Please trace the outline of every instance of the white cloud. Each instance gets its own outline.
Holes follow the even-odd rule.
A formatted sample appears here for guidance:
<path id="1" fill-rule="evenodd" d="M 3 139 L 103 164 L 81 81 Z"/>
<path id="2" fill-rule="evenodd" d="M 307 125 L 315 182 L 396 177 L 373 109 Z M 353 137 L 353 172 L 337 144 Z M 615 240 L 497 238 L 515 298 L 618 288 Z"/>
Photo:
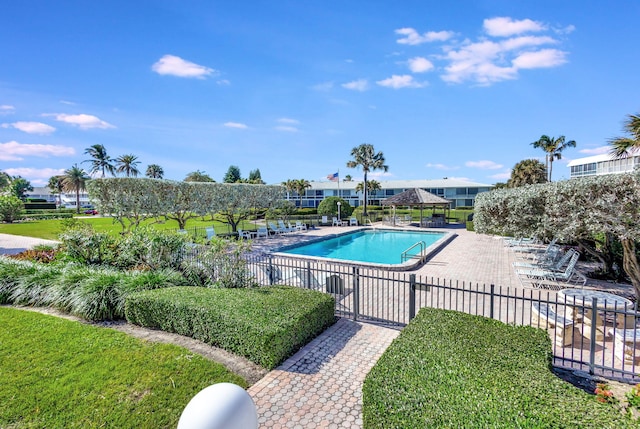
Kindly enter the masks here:
<path id="1" fill-rule="evenodd" d="M 601 147 L 591 148 L 586 148 L 578 150 L 579 153 L 587 154 L 588 155 L 593 155 L 606 154 L 610 152 L 611 150 L 611 146 L 599 146 Z"/>
<path id="2" fill-rule="evenodd" d="M 60 100 L 61 105 L 62 104 L 69 105 L 76 105 L 76 103 L 74 102 L 69 101 L 65 100 Z"/>
<path id="3" fill-rule="evenodd" d="M 296 127 L 288 126 L 276 126 L 275 129 L 279 131 L 289 132 L 294 133 L 299 131 Z"/>
<path id="4" fill-rule="evenodd" d="M 342 84 L 342 88 L 343 87 L 347 89 L 359 91 L 366 91 L 369 87 L 368 83 L 366 79 L 361 79 Z"/>
<path id="5" fill-rule="evenodd" d="M 422 57 L 415 57 L 408 60 L 409 69 L 414 73 L 421 73 L 429 71 L 435 68 L 434 67 L 433 63 L 427 59 Z"/>
<path id="6" fill-rule="evenodd" d="M 413 76 L 409 75 L 392 75 L 392 77 L 382 80 L 376 82 L 378 85 L 395 89 L 406 88 L 419 88 L 425 86 L 425 84 L 417 82 L 413 80 Z"/>
<path id="7" fill-rule="evenodd" d="M 188 78 L 198 78 L 202 79 L 209 75 L 216 73 L 216 70 L 208 67 L 196 64 L 173 55 L 165 55 L 152 65 L 152 70 L 161 75 L 169 75 Z"/>
<path id="8" fill-rule="evenodd" d="M 71 156 L 75 154 L 75 150 L 71 147 L 36 144 L 23 144 L 16 141 L 10 141 L 6 143 L 0 143 L 0 161 L 19 161 L 23 160 L 25 156 L 47 157 L 52 156 Z"/>
<path id="9" fill-rule="evenodd" d="M 15 107 L 11 105 L 0 105 L 0 111 L 14 111 L 15 109 Z"/>
<path id="10" fill-rule="evenodd" d="M 555 49 L 543 49 L 543 50 L 532 52 L 526 52 L 515 58 L 512 62 L 513 66 L 519 69 L 548 68 L 561 65 L 567 62 L 566 57 L 566 53 Z"/>
<path id="11" fill-rule="evenodd" d="M 428 168 L 434 168 L 440 170 L 456 170 L 460 168 L 456 166 L 451 167 L 440 163 L 432 164 L 433 163 L 430 163 L 426 164 L 427 169 Z"/>
<path id="12" fill-rule="evenodd" d="M 398 44 L 418 45 L 429 42 L 439 41 L 441 42 L 446 41 L 453 37 L 454 33 L 450 31 L 428 32 L 421 35 L 413 28 L 403 28 L 395 30 L 395 33 L 405 37 L 396 40 Z"/>
<path id="13" fill-rule="evenodd" d="M 505 37 L 528 32 L 537 32 L 546 30 L 546 26 L 544 24 L 529 19 L 519 20 L 514 20 L 509 17 L 495 17 L 497 18 L 484 19 L 483 26 L 487 34 L 498 37 Z"/>
<path id="14" fill-rule="evenodd" d="M 223 124 L 225 127 L 241 129 L 247 129 L 248 127 L 246 124 L 234 122 L 227 122 Z"/>
<path id="15" fill-rule="evenodd" d="M 4 169 L 3 171 L 12 176 L 21 176 L 25 178 L 30 181 L 34 185 L 46 185 L 50 177 L 58 175 L 63 175 L 65 170 L 63 169 L 59 169 L 45 168 L 41 169 L 22 167 L 24 168 L 12 168 Z"/>
<path id="16" fill-rule="evenodd" d="M 465 166 L 474 168 L 485 169 L 498 169 L 503 168 L 503 165 L 487 160 L 483 160 L 479 161 L 466 161 Z"/>
<path id="17" fill-rule="evenodd" d="M 55 128 L 46 124 L 38 122 L 27 122 L 20 121 L 13 123 L 5 123 L 0 126 L 3 128 L 13 128 L 17 129 L 26 133 L 35 134 L 49 134 L 55 131 Z"/>
<path id="18" fill-rule="evenodd" d="M 507 171 L 509 172 L 498 173 L 493 175 L 487 176 L 489 177 L 498 180 L 506 180 L 510 179 L 511 175 L 511 171 Z"/>
<path id="19" fill-rule="evenodd" d="M 326 82 L 324 82 L 316 84 L 311 87 L 313 90 L 320 91 L 328 91 L 332 89 L 334 85 L 334 82 L 330 81 Z"/>
<path id="20" fill-rule="evenodd" d="M 231 82 L 229 80 L 225 79 L 221 79 L 216 81 L 216 83 L 219 85 L 227 86 L 231 84 Z"/>
<path id="21" fill-rule="evenodd" d="M 73 125 L 77 126 L 82 129 L 100 128 L 103 129 L 114 128 L 116 127 L 104 121 L 93 115 L 83 114 L 72 115 L 66 114 L 46 114 L 43 116 L 54 116 L 56 120 Z"/>
<path id="22" fill-rule="evenodd" d="M 295 119 L 283 117 L 278 119 L 277 122 L 288 124 L 298 124 L 301 122 Z"/>

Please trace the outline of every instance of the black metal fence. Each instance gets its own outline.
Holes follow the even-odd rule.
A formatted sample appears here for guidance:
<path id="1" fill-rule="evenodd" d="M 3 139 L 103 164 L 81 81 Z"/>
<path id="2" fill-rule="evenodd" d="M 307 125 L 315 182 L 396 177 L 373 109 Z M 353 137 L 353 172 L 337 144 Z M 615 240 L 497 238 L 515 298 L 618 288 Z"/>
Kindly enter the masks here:
<path id="1" fill-rule="evenodd" d="M 317 261 L 264 254 L 247 258 L 247 268 L 253 281 L 261 285 L 285 284 L 322 291 L 334 295 L 336 316 L 381 324 L 392 327 L 402 327 L 409 323 L 421 307 L 429 307 L 452 310 L 496 319 L 508 324 L 533 326 L 547 329 L 552 339 L 555 366 L 631 381 L 640 381 L 640 370 L 636 357 L 640 358 L 640 328 L 636 331 L 636 321 L 640 315 L 635 308 L 628 306 L 602 309 L 597 300 L 587 303 L 564 300 L 555 291 L 517 288 L 423 277 L 403 272 L 395 272 L 344 264 L 331 264 Z"/>

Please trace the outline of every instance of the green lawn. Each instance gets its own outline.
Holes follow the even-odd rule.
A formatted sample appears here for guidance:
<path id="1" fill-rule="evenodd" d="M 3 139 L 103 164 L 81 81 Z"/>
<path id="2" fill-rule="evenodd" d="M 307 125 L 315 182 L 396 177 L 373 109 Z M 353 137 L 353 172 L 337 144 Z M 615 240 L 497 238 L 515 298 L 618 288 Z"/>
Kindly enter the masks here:
<path id="1" fill-rule="evenodd" d="M 61 220 L 40 220 L 7 224 L 8 223 L 0 223 L 0 233 L 2 233 L 46 239 L 56 240 L 61 231 Z M 112 218 L 108 217 L 94 217 L 89 216 L 77 218 L 94 226 L 95 230 L 99 232 L 108 232 L 116 236 L 121 230 L 120 224 L 114 224 Z M 200 219 L 192 219 L 187 222 L 187 230 L 196 227 L 204 228 L 213 224 L 218 234 L 223 234 L 231 231 L 229 225 L 209 220 L 204 221 Z M 153 223 L 153 220 L 148 220 L 142 224 L 151 224 L 155 228 L 162 229 L 177 230 L 178 226 L 177 222 L 170 220 L 163 223 Z M 252 222 L 244 222 L 244 229 L 255 229 Z"/>
<path id="2" fill-rule="evenodd" d="M 246 381 L 225 369 L 222 365 L 207 360 L 183 348 L 170 345 L 145 342 L 114 330 L 88 325 L 38 313 L 3 307 L 0 311 L 0 377 L 2 385 L 0 389 L 0 427 L 79 428 L 175 428 L 182 411 L 191 398 L 204 387 L 221 382 L 232 382 L 246 388 Z"/>

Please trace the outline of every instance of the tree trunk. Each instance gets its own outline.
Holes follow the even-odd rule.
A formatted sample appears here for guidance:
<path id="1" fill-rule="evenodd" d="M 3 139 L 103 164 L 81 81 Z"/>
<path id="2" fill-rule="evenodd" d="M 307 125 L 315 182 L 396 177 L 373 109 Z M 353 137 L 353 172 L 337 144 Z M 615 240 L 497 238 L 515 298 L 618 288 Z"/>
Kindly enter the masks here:
<path id="1" fill-rule="evenodd" d="M 635 291 L 636 296 L 640 301 L 640 264 L 636 255 L 636 245 L 633 239 L 626 238 L 621 240 L 623 248 L 623 266 L 625 271 L 630 278 Z"/>
<path id="2" fill-rule="evenodd" d="M 368 172 L 364 171 L 364 180 L 363 199 L 364 206 L 363 211 L 363 216 L 367 216 L 367 173 Z"/>
<path id="3" fill-rule="evenodd" d="M 80 196 L 79 194 L 80 192 L 78 188 L 76 191 L 76 206 L 77 214 L 80 214 Z"/>
<path id="4" fill-rule="evenodd" d="M 614 259 L 608 234 L 605 238 L 605 242 L 603 245 L 604 251 L 599 251 L 593 247 L 585 240 L 578 239 L 576 240 L 585 251 L 591 255 L 599 260 L 602 264 L 602 273 L 608 275 L 612 273 L 613 269 Z"/>
<path id="5" fill-rule="evenodd" d="M 549 165 L 548 179 L 548 182 L 551 182 L 552 178 L 552 172 L 553 158 L 551 155 Z"/>

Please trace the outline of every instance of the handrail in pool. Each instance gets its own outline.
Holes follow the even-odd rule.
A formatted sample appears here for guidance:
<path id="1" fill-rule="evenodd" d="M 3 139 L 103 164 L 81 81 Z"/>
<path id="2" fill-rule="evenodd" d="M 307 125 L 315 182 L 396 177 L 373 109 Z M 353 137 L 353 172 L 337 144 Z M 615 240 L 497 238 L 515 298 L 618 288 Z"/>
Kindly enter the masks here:
<path id="1" fill-rule="evenodd" d="M 426 247 L 426 243 L 423 241 L 419 241 L 411 246 L 403 252 L 401 254 L 401 262 L 406 262 L 409 258 L 408 252 L 418 245 L 420 246 L 420 250 L 419 254 L 421 259 L 424 255 L 424 251 Z"/>

